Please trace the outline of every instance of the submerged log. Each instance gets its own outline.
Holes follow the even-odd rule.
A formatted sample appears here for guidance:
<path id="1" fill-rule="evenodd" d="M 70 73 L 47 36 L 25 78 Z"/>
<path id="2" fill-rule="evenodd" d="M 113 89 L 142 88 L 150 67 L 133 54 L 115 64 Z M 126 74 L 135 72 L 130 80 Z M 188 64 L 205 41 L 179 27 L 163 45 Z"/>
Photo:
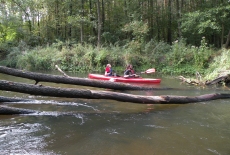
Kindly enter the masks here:
<path id="1" fill-rule="evenodd" d="M 183 82 L 191 85 L 200 85 L 201 83 L 195 79 L 189 79 L 182 76 L 179 76 L 178 79 L 179 79 Z"/>
<path id="2" fill-rule="evenodd" d="M 145 87 L 136 85 L 132 85 L 123 83 L 119 83 L 108 81 L 104 81 L 94 80 L 86 78 L 71 77 L 67 76 L 62 76 L 46 74 L 32 72 L 14 69 L 2 66 L 0 66 L 0 73 L 6 74 L 29 79 L 37 81 L 34 83 L 36 84 L 39 82 L 49 82 L 67 84 L 78 85 L 103 88 L 109 89 L 120 90 L 162 90 L 175 89 L 173 88 L 165 88 Z"/>
<path id="3" fill-rule="evenodd" d="M 28 114 L 37 113 L 37 111 L 33 110 L 18 108 L 16 108 L 4 106 L 0 106 L 0 114 L 2 115 L 6 115 L 21 114 Z"/>
<path id="4" fill-rule="evenodd" d="M 227 75 L 223 75 L 218 77 L 215 79 L 211 81 L 208 81 L 204 84 L 208 85 L 219 84 L 229 84 L 230 82 L 230 76 L 228 73 Z"/>
<path id="5" fill-rule="evenodd" d="M 28 109 L 18 108 L 5 106 L 1 105 L 0 108 L 0 115 L 10 115 L 25 114 L 39 113 L 39 111 L 32 110 Z M 0 96 L 0 103 L 9 102 L 31 102 L 34 101 L 30 99 L 16 98 L 8 97 Z"/>
<path id="6" fill-rule="evenodd" d="M 189 96 L 175 96 L 171 95 L 153 96 L 148 96 L 136 95 L 121 93 L 106 91 L 80 90 L 82 89 L 64 89 L 51 87 L 34 85 L 0 80 L 0 90 L 11 91 L 30 94 L 33 95 L 38 95 L 56 97 L 78 98 L 89 99 L 109 99 L 124 102 L 130 102 L 142 104 L 182 104 L 206 101 L 220 99 L 230 98 L 230 94 L 221 94 L 217 93 L 213 94 L 209 94 L 198 96 L 191 97 Z"/>
<path id="7" fill-rule="evenodd" d="M 179 76 L 178 79 L 179 79 L 183 82 L 191 85 L 208 86 L 216 84 L 223 84 L 221 85 L 229 84 L 230 82 L 230 74 L 224 74 L 220 75 L 216 78 L 210 81 L 201 81 L 201 79 L 200 78 L 194 79 L 186 78 L 182 76 Z"/>
<path id="8" fill-rule="evenodd" d="M 16 98 L 9 97 L 0 96 L 0 102 L 28 102 L 33 100 L 30 99 Z"/>

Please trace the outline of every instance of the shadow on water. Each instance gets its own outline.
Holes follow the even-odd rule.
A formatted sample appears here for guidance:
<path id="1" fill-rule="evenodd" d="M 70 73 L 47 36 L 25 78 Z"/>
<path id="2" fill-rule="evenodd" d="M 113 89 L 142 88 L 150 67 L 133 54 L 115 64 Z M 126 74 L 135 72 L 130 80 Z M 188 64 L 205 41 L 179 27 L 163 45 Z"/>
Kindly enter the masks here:
<path id="1" fill-rule="evenodd" d="M 21 108 L 31 109 L 40 111 L 40 113 L 29 115 L 0 116 L 0 149 L 3 154 L 80 154 L 90 155 L 92 154 L 99 155 L 125 155 L 129 154 L 136 155 L 143 154 L 150 155 L 154 154 L 167 155 L 201 154 L 204 155 L 217 154 L 226 155 L 230 153 L 230 133 L 229 129 L 230 119 L 230 115 L 229 111 L 230 107 L 229 100 L 218 100 L 196 103 L 181 105 L 175 104 L 165 105 L 155 104 L 153 105 L 149 104 L 145 105 L 109 100 L 73 99 L 36 96 L 18 93 L 0 91 L 0 96 L 15 97 L 20 97 L 37 100 L 36 102 L 30 103 L 0 103 L 10 106 Z M 162 83 L 156 87 L 166 87 L 179 88 L 183 90 L 139 91 L 125 91 L 124 93 L 140 95 L 176 95 L 195 96 L 210 93 L 223 92 L 227 93 L 229 91 L 225 89 L 190 87 L 180 83 L 177 79 L 162 78 Z M 33 83 L 33 81 L 4 75 L 0 74 L 1 79 L 22 82 Z M 71 86 L 59 84 L 58 87 L 86 88 L 81 86 Z M 45 83 L 47 85 L 53 86 L 58 84 Z M 83 77 L 88 75 L 80 75 Z M 92 89 L 88 86 L 87 89 Z"/>

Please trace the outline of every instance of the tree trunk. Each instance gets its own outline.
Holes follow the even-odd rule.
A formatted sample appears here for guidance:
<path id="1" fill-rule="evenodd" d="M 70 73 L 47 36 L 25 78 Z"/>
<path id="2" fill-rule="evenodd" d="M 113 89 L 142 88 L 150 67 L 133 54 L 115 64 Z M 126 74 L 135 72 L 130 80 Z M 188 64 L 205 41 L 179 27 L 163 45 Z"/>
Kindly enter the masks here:
<path id="1" fill-rule="evenodd" d="M 229 83 L 229 75 L 227 75 L 229 74 L 218 77 L 215 79 L 211 81 L 206 82 L 205 84 L 208 85 L 212 85 L 217 84 L 222 82 L 227 83 Z"/>
<path id="2" fill-rule="evenodd" d="M 38 113 L 38 111 L 26 109 L 18 108 L 9 107 L 5 106 L 0 106 L 0 113 L 1 115 L 5 115 L 20 114 L 27 114 Z"/>
<path id="3" fill-rule="evenodd" d="M 93 13 L 92 10 L 92 0 L 89 0 L 89 7 L 90 17 L 90 21 L 93 22 L 95 21 L 95 18 L 92 17 Z M 93 26 L 92 30 L 94 35 L 96 36 L 97 35 L 96 28 Z"/>
<path id="4" fill-rule="evenodd" d="M 149 6 L 148 7 L 150 12 L 151 12 L 149 17 L 148 18 L 149 30 L 149 34 L 148 36 L 149 42 L 154 34 L 154 24 L 152 23 L 154 23 L 153 19 L 154 15 L 154 12 L 156 12 L 156 10 L 154 10 L 153 1 L 151 0 L 149 0 L 148 4 L 149 2 Z"/>
<path id="5" fill-rule="evenodd" d="M 183 104 L 196 102 L 200 102 L 219 99 L 230 98 L 230 94 L 221 94 L 217 93 L 213 94 L 209 94 L 198 96 L 193 97 L 185 96 L 174 96 L 170 95 L 154 96 L 148 96 L 136 95 L 106 91 L 83 90 L 79 89 L 70 89 L 58 88 L 42 86 L 27 84 L 20 83 L 8 81 L 0 80 L 0 90 L 11 91 L 29 94 L 34 95 L 48 96 L 55 97 L 76 98 L 91 99 L 109 99 L 118 101 L 123 102 L 130 102 L 142 104 Z"/>
<path id="6" fill-rule="evenodd" d="M 97 0 L 97 8 L 98 22 L 98 40 L 97 45 L 98 49 L 100 49 L 101 43 L 101 25 L 102 27 L 101 18 L 100 4 L 100 0 Z"/>
<path id="7" fill-rule="evenodd" d="M 171 46 L 172 42 L 172 34 L 171 30 L 172 22 L 172 17 L 171 13 L 172 15 L 171 1 L 172 0 L 169 0 L 168 3 L 168 22 L 167 37 L 167 41 Z"/>
<path id="8" fill-rule="evenodd" d="M 84 24 L 82 20 L 81 19 L 80 25 L 81 25 L 80 29 L 81 43 L 82 45 L 84 41 L 84 25 L 82 24 Z M 81 0 L 81 12 L 82 10 L 81 14 L 83 20 L 84 17 L 84 0 Z"/>
<path id="9" fill-rule="evenodd" d="M 92 80 L 90 79 L 84 78 L 70 77 L 64 73 L 63 74 L 67 77 L 62 76 L 54 75 L 47 74 L 37 73 L 26 71 L 9 68 L 1 66 L 0 67 L 0 73 L 6 74 L 19 77 L 35 80 L 36 81 L 35 85 L 36 84 L 39 82 L 47 82 L 60 83 L 67 84 L 78 85 L 103 88 L 109 89 L 120 90 L 163 90 L 174 89 L 172 88 L 164 88 L 146 87 L 142 87 L 137 85 L 133 85 L 122 83 L 118 83 L 107 81 Z"/>
<path id="10" fill-rule="evenodd" d="M 60 36 L 61 32 L 59 31 L 61 31 L 60 26 L 60 20 L 59 7 L 59 1 L 57 0 L 55 2 L 55 7 L 56 5 L 55 9 L 56 23 L 55 27 L 56 25 L 55 29 L 56 27 L 56 36 L 59 37 L 60 40 Z"/>
<path id="11" fill-rule="evenodd" d="M 227 49 L 230 41 L 230 29 L 227 37 L 227 40 L 225 44 L 225 48 Z"/>
<path id="12" fill-rule="evenodd" d="M 179 0 L 176 0 L 177 15 L 177 19 L 178 31 L 178 38 L 182 39 L 181 38 L 182 36 L 181 27 L 181 8 L 182 10 Z"/>
<path id="13" fill-rule="evenodd" d="M 101 32 L 103 35 L 103 33 L 105 29 L 105 9 L 104 5 L 105 5 L 103 0 L 102 0 L 101 5 L 102 10 L 101 11 L 102 16 L 101 25 Z"/>
<path id="14" fill-rule="evenodd" d="M 228 73 L 223 72 L 222 75 L 220 75 L 216 78 L 212 80 L 208 81 L 201 81 L 201 77 L 202 76 L 198 75 L 199 73 L 196 75 L 197 77 L 196 79 L 186 78 L 182 76 L 177 77 L 181 80 L 181 81 L 192 85 L 201 86 L 206 86 L 204 85 L 208 86 L 217 84 L 220 85 L 229 85 L 230 81 L 230 74 L 228 74 L 229 71 L 226 72 Z"/>
<path id="15" fill-rule="evenodd" d="M 68 24 L 67 29 L 68 34 L 67 32 L 67 38 L 71 40 L 72 38 L 72 24 Z M 68 16 L 72 16 L 73 12 L 73 4 L 72 0 L 71 0 L 69 4 L 69 11 Z"/>
<path id="16" fill-rule="evenodd" d="M 222 23 L 221 36 L 221 49 L 224 45 L 224 32 L 225 28 L 223 23 Z"/>

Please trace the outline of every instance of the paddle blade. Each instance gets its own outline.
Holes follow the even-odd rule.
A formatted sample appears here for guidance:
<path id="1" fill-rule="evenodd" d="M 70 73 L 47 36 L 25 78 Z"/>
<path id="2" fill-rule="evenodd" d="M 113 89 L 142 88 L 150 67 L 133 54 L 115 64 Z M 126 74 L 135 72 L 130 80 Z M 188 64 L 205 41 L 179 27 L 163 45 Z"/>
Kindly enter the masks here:
<path id="1" fill-rule="evenodd" d="M 155 73 L 155 69 L 153 68 L 151 69 L 149 69 L 144 72 L 148 74 L 151 73 Z"/>

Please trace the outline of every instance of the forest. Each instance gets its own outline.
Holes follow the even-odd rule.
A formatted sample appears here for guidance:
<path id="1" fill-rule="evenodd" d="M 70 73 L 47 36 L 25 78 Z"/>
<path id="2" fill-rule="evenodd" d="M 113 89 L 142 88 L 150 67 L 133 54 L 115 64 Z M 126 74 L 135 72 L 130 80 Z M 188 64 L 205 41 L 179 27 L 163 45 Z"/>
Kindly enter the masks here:
<path id="1" fill-rule="evenodd" d="M 228 0 L 118 0 L 114 1 L 108 0 L 51 0 L 47 1 L 43 0 L 1 0 L 0 5 L 0 65 L 21 69 L 34 70 L 54 70 L 54 65 L 58 64 L 64 71 L 79 72 L 102 72 L 107 63 L 111 63 L 114 68 L 119 71 L 123 70 L 126 65 L 130 63 L 138 70 L 155 67 L 158 72 L 170 75 L 178 74 L 189 75 L 194 75 L 198 72 L 206 76 L 207 80 L 211 75 L 215 76 L 221 70 L 227 70 L 230 63 L 224 57 L 229 57 L 228 50 L 230 38 L 230 1 Z"/>

